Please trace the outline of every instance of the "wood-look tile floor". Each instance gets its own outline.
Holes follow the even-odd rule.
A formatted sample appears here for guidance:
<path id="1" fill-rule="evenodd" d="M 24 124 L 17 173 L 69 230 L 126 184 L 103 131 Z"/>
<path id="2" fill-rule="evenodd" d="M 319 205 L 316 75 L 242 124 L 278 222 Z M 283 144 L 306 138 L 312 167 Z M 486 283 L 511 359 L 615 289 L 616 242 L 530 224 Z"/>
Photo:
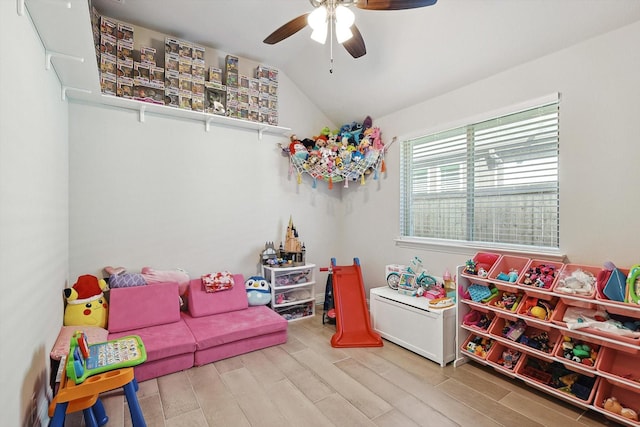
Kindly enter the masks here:
<path id="1" fill-rule="evenodd" d="M 329 341 L 335 330 L 334 325 L 323 325 L 320 313 L 312 318 L 290 323 L 287 343 L 139 383 L 138 396 L 148 427 L 278 426 L 378 426 L 382 427 L 443 426 L 506 426 L 510 427 L 547 426 L 559 427 L 617 425 L 596 412 L 586 411 L 548 396 L 516 380 L 512 380 L 476 363 L 468 363 L 455 368 L 450 364 L 443 369 L 439 365 L 385 340 L 382 348 L 332 348 Z M 108 415 L 110 427 L 132 426 L 123 393 L 115 390 L 102 398 Z M 80 412 L 68 415 L 65 426 L 85 426 Z"/>

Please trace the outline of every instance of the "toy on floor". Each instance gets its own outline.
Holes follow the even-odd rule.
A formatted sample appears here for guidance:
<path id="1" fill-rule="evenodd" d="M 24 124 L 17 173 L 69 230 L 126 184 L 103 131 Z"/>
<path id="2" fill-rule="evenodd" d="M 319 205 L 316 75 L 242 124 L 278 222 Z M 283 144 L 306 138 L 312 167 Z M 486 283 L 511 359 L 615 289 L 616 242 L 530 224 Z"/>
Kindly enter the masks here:
<path id="1" fill-rule="evenodd" d="M 245 288 L 247 293 L 248 303 L 251 306 L 265 305 L 271 302 L 271 294 L 269 282 L 263 276 L 250 276 L 245 282 Z"/>
<path id="2" fill-rule="evenodd" d="M 65 308 L 63 322 L 65 326 L 81 326 L 85 325 L 90 326 L 106 327 L 108 316 L 108 304 L 102 291 L 107 287 L 106 280 L 98 280 L 98 278 L 92 275 L 84 275 L 79 277 L 77 282 L 70 288 L 63 289 L 67 304 Z"/>

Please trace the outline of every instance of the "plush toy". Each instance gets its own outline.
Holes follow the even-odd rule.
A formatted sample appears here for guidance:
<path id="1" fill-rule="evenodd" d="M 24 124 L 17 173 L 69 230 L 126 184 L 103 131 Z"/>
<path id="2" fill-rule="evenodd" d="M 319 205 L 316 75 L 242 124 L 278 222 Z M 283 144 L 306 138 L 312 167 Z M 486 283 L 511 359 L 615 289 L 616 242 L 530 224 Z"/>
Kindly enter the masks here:
<path id="1" fill-rule="evenodd" d="M 261 276 L 252 276 L 245 281 L 245 287 L 247 294 L 249 306 L 265 305 L 271 302 L 271 295 L 269 282 L 265 278 Z"/>
<path id="2" fill-rule="evenodd" d="M 90 275 L 84 275 L 79 277 L 77 282 L 70 288 L 64 289 L 64 294 L 67 301 L 64 316 L 64 326 L 80 326 L 84 325 L 91 326 L 106 327 L 108 316 L 108 304 L 103 293 L 107 285 L 104 279 L 99 281 L 97 277 Z"/>

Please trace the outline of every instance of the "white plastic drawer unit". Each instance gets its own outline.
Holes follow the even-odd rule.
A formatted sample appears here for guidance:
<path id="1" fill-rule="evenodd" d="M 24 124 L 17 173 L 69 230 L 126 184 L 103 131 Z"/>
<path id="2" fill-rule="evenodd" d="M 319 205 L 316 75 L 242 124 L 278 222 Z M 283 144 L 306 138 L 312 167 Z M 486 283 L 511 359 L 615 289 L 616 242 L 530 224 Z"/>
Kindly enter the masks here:
<path id="1" fill-rule="evenodd" d="M 429 307 L 429 300 L 425 298 L 403 295 L 388 287 L 372 288 L 370 294 L 370 299 L 372 326 L 382 337 L 444 366 L 455 359 L 455 306 L 438 309 Z"/>

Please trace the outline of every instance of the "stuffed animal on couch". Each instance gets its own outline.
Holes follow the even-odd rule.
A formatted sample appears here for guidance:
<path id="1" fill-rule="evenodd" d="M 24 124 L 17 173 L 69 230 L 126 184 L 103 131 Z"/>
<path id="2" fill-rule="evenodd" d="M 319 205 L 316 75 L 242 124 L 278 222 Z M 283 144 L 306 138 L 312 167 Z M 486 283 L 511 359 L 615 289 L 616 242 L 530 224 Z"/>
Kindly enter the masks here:
<path id="1" fill-rule="evenodd" d="M 84 275 L 79 277 L 73 287 L 64 289 L 64 293 L 67 303 L 65 309 L 63 322 L 65 326 L 96 326 L 104 328 L 106 327 L 108 316 L 108 304 L 103 292 L 107 285 L 105 280 L 98 280 L 98 278 L 92 275 Z"/>
<path id="2" fill-rule="evenodd" d="M 263 276 L 252 276 L 245 281 L 245 287 L 247 294 L 248 302 L 249 306 L 265 305 L 271 302 L 271 294 L 269 282 Z"/>

